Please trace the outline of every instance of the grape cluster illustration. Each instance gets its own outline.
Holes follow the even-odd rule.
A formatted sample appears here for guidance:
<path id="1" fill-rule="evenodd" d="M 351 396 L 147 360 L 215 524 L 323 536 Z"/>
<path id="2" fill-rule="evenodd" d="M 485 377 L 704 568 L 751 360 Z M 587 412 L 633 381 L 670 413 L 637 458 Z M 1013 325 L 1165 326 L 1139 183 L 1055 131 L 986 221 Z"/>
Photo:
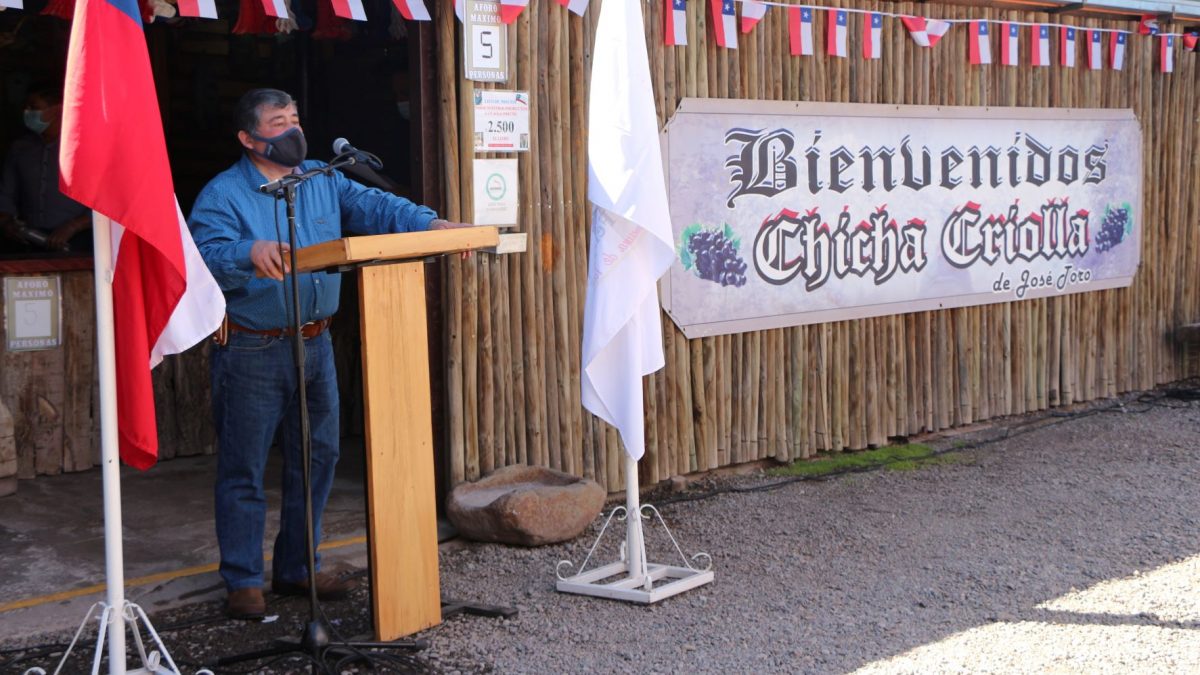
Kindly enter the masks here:
<path id="1" fill-rule="evenodd" d="M 1105 216 L 1095 240 L 1098 251 L 1102 252 L 1112 249 L 1123 241 L 1129 219 L 1129 209 L 1127 205 L 1122 207 L 1111 207 L 1106 209 Z"/>
<path id="2" fill-rule="evenodd" d="M 700 278 L 718 283 L 722 286 L 740 287 L 745 285 L 747 265 L 737 253 L 738 241 L 727 235 L 730 233 L 706 229 L 698 229 L 690 233 L 690 237 L 686 240 L 687 250 L 697 273 Z"/>

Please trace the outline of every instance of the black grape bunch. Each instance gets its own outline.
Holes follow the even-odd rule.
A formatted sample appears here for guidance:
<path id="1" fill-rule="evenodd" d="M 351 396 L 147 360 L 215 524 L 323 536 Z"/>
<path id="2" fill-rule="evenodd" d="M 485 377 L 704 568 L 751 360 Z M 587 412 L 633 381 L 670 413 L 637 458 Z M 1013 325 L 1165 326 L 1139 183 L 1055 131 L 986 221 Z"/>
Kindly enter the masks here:
<path id="1" fill-rule="evenodd" d="M 708 229 L 698 229 L 687 239 L 687 248 L 697 274 L 700 278 L 727 286 L 741 287 L 745 285 L 747 265 L 738 254 L 735 242 L 724 232 Z"/>
<path id="2" fill-rule="evenodd" d="M 1107 251 L 1117 246 L 1123 241 L 1129 220 L 1130 208 L 1127 204 L 1120 207 L 1110 207 L 1106 208 L 1103 222 L 1095 238 L 1097 249 L 1101 252 Z"/>

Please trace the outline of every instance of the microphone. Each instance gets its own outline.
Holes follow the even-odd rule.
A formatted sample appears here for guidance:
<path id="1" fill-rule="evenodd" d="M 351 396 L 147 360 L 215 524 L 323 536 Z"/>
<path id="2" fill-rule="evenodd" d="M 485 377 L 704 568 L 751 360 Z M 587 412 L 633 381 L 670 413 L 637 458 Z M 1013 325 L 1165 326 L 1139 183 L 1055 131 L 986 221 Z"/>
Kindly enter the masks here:
<path id="1" fill-rule="evenodd" d="M 352 156 L 358 161 L 366 165 L 375 170 L 380 170 L 384 167 L 380 159 L 373 154 L 360 150 L 352 146 L 347 139 L 339 137 L 333 143 L 333 153 L 338 156 L 348 155 Z"/>

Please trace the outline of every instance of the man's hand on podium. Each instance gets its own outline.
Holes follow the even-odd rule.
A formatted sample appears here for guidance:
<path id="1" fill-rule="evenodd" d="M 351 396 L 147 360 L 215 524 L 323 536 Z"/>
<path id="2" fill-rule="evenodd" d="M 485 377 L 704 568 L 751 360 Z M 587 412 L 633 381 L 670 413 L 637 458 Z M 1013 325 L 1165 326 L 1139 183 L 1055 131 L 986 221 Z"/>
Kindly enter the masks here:
<path id="1" fill-rule="evenodd" d="M 467 223 L 455 222 L 442 219 L 435 219 L 430 222 L 429 229 L 434 230 L 455 229 L 459 228 L 474 227 L 474 225 Z"/>
<path id="2" fill-rule="evenodd" d="M 429 230 L 441 230 L 474 227 L 473 224 L 449 221 L 441 219 L 434 219 L 429 226 Z M 471 257 L 472 251 L 465 251 L 460 255 L 464 260 Z"/>
<path id="3" fill-rule="evenodd" d="M 254 242 L 250 254 L 250 258 L 258 276 L 283 281 L 285 273 L 291 270 L 289 262 L 285 257 L 290 253 L 290 247 L 288 243 L 266 240 L 259 240 Z"/>

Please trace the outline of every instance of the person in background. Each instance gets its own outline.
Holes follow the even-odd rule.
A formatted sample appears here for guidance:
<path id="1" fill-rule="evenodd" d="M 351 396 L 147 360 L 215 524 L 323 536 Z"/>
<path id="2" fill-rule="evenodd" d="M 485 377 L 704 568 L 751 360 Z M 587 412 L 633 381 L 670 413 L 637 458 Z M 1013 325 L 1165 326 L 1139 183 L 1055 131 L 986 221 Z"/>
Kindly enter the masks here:
<path id="1" fill-rule="evenodd" d="M 33 89 L 28 96 L 24 112 L 24 123 L 30 133 L 16 140 L 7 153 L 0 179 L 0 233 L 10 242 L 10 248 L 39 249 L 53 251 L 69 250 L 82 251 L 91 250 L 91 213 L 89 209 L 59 192 L 59 141 L 62 117 L 62 94 L 59 88 L 43 86 Z"/>
<path id="2" fill-rule="evenodd" d="M 228 590 L 227 615 L 236 618 L 258 618 L 265 613 L 263 542 L 266 511 L 263 478 L 270 447 L 277 437 L 283 458 L 281 523 L 274 545 L 271 587 L 277 595 L 309 595 L 298 384 L 293 364 L 289 267 L 285 203 L 259 191 L 259 186 L 324 164 L 305 160 L 307 146 L 295 102 L 285 91 L 257 88 L 243 95 L 236 107 L 237 138 L 244 152 L 239 162 L 215 177 L 199 194 L 188 222 L 200 253 L 227 297 L 227 318 L 211 355 L 212 407 L 218 442 L 218 462 L 215 489 L 216 528 L 221 560 L 219 570 Z M 327 328 L 339 302 L 339 273 L 318 272 L 299 274 L 301 334 L 304 340 L 306 389 L 310 423 L 314 541 L 319 542 L 321 518 L 330 490 L 339 453 L 339 403 L 333 353 Z M 337 171 L 311 179 L 296 190 L 297 245 L 303 247 L 342 237 L 343 232 L 374 234 L 464 227 L 438 218 L 431 209 L 352 181 Z M 333 600 L 346 594 L 351 585 L 331 575 L 316 574 L 317 597 Z"/>

